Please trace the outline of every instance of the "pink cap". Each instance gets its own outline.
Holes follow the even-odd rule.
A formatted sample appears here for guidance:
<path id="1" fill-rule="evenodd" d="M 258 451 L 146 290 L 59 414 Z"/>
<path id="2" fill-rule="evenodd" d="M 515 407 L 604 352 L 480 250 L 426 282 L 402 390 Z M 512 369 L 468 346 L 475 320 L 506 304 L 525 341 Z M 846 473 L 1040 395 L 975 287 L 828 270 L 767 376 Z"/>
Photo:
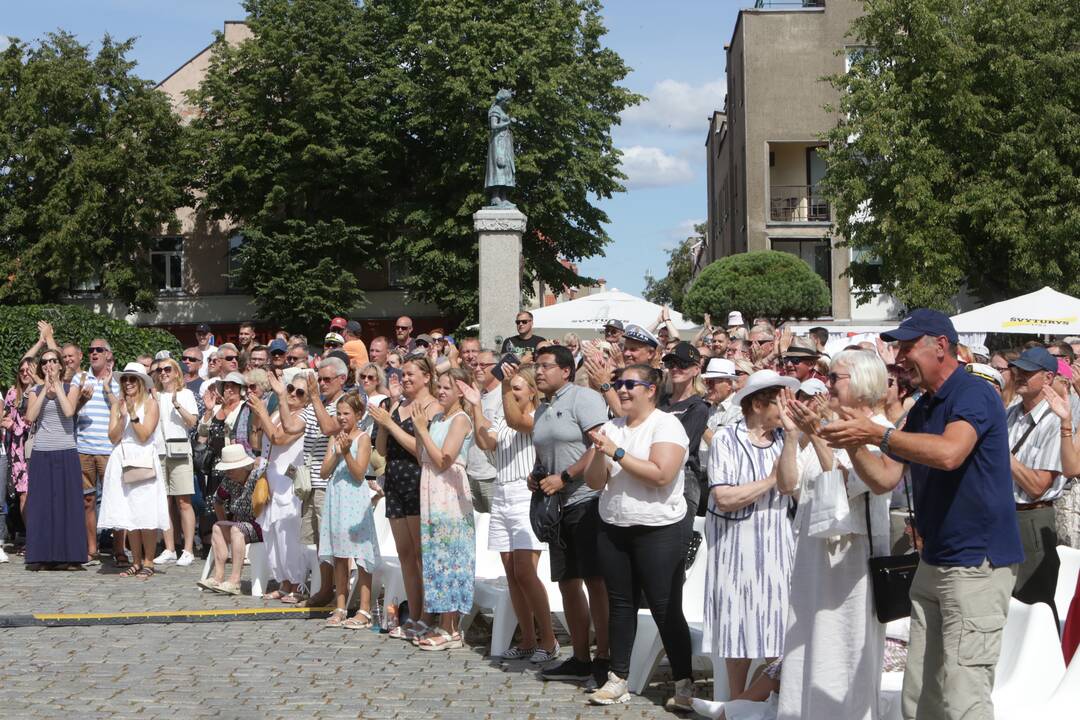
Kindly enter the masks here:
<path id="1" fill-rule="evenodd" d="M 1067 360 L 1059 358 L 1058 361 L 1058 374 L 1065 377 L 1071 381 L 1073 378 L 1073 372 L 1071 367 Z"/>

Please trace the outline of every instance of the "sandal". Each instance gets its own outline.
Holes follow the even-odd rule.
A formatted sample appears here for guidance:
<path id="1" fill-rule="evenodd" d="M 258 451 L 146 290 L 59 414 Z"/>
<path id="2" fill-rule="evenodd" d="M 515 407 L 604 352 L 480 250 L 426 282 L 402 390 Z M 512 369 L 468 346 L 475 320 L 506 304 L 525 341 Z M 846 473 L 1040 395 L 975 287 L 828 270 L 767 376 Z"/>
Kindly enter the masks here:
<path id="1" fill-rule="evenodd" d="M 390 630 L 388 636 L 395 639 L 399 639 L 403 640 L 410 639 L 409 633 L 413 633 L 414 622 L 410 619 Z"/>
<path id="2" fill-rule="evenodd" d="M 435 631 L 428 636 L 418 641 L 417 644 L 420 650 L 429 651 L 443 651 L 453 649 L 458 649 L 463 647 L 463 641 L 460 633 L 454 633 L 452 634 L 441 628 L 435 628 Z"/>
<path id="3" fill-rule="evenodd" d="M 267 600 L 282 600 L 286 594 L 279 590 L 275 590 L 262 596 L 262 599 Z"/>
<path id="4" fill-rule="evenodd" d="M 348 612 L 345 609 L 337 608 L 332 610 L 325 623 L 325 627 L 342 627 Z"/>
<path id="5" fill-rule="evenodd" d="M 289 604 L 299 604 L 303 602 L 303 596 L 297 592 L 294 591 L 283 595 L 279 598 L 282 603 Z"/>
<path id="6" fill-rule="evenodd" d="M 137 572 L 136 576 L 141 580 L 147 580 L 151 578 L 155 575 L 155 571 L 153 567 L 147 566 L 142 566 Z"/>
<path id="7" fill-rule="evenodd" d="M 120 578 L 130 578 L 138 576 L 139 572 L 141 571 L 141 567 L 131 564 L 122 572 L 119 575 Z"/>
<path id="8" fill-rule="evenodd" d="M 347 629 L 360 630 L 372 628 L 372 617 L 369 612 L 359 609 L 353 617 L 346 620 L 342 623 L 342 627 Z"/>

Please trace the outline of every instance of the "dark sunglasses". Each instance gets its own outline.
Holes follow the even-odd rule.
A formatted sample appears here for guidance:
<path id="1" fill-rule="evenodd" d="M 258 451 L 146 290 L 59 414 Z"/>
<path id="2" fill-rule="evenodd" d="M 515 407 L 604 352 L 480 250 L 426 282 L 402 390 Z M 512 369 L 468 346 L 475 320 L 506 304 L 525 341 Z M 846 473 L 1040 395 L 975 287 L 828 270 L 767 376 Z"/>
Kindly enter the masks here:
<path id="1" fill-rule="evenodd" d="M 679 368 L 680 369 L 687 369 L 696 365 L 698 363 L 674 359 L 664 360 L 664 366 L 669 369 Z"/>
<path id="2" fill-rule="evenodd" d="M 291 384 L 286 385 L 286 390 L 288 394 L 294 394 L 299 397 L 303 397 L 307 394 L 304 388 L 295 386 Z"/>
<path id="3" fill-rule="evenodd" d="M 102 352 L 107 352 L 109 348 L 98 346 L 91 346 L 87 351 L 92 354 Z"/>
<path id="4" fill-rule="evenodd" d="M 219 359 L 231 362 L 237 361 L 239 356 L 235 355 L 230 355 L 232 356 L 219 356 Z"/>
<path id="5" fill-rule="evenodd" d="M 247 384 L 247 386 L 246 386 L 249 391 L 253 391 L 258 389 L 260 385 L 256 384 L 252 383 L 253 384 Z"/>
<path id="6" fill-rule="evenodd" d="M 62 361 L 56 358 L 46 358 L 41 360 L 42 365 L 54 364 L 58 364 Z"/>
<path id="7" fill-rule="evenodd" d="M 374 374 L 364 374 L 359 376 L 363 380 L 376 381 L 378 380 L 378 376 Z"/>
<path id="8" fill-rule="evenodd" d="M 801 357 L 787 357 L 783 358 L 783 365 L 794 365 L 802 363 L 812 364 L 815 361 L 811 358 Z"/>
<path id="9" fill-rule="evenodd" d="M 288 360 L 292 362 L 302 362 L 306 360 L 306 356 L 288 356 Z"/>
<path id="10" fill-rule="evenodd" d="M 185 362 L 192 363 L 201 362 L 202 358 L 201 357 L 183 356 L 181 357 Z"/>
<path id="11" fill-rule="evenodd" d="M 611 384 L 616 391 L 624 389 L 631 391 L 638 386 L 645 387 L 652 387 L 655 385 L 649 382 L 632 379 L 628 379 L 624 380 L 620 379 Z"/>
<path id="12" fill-rule="evenodd" d="M 326 348 L 339 348 L 343 346 L 339 343 L 335 342 L 329 342 L 324 344 L 325 349 Z"/>
<path id="13" fill-rule="evenodd" d="M 154 370 L 153 372 L 158 373 L 170 373 L 172 372 L 172 368 L 168 366 L 164 366 L 166 367 L 161 367 Z"/>
<path id="14" fill-rule="evenodd" d="M 530 322 L 530 320 L 526 318 L 527 319 L 519 319 L 515 320 L 516 325 L 526 324 Z"/>
<path id="15" fill-rule="evenodd" d="M 412 330 L 412 326 L 404 326 L 398 325 L 394 327 L 397 330 L 403 330 L 407 331 Z"/>

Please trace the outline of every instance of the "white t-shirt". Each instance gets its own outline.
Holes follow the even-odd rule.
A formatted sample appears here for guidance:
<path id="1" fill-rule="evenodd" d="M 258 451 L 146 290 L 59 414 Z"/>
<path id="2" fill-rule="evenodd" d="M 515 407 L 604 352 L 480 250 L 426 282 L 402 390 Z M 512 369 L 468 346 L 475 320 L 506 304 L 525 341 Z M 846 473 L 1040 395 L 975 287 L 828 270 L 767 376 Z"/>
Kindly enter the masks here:
<path id="1" fill-rule="evenodd" d="M 209 360 L 211 354 L 217 351 L 217 347 L 213 345 L 208 345 L 206 349 L 199 351 L 202 353 L 203 361 L 199 370 L 199 376 L 205 379 L 209 378 L 208 374 Z"/>
<path id="2" fill-rule="evenodd" d="M 605 458 L 611 476 L 600 497 L 599 513 L 602 520 L 611 525 L 622 526 L 647 525 L 668 525 L 683 519 L 687 510 L 684 494 L 684 467 L 688 454 L 689 438 L 677 417 L 656 408 L 642 423 L 633 428 L 627 427 L 625 418 L 617 418 L 604 424 L 601 431 L 617 445 L 625 450 L 626 455 L 648 460 L 654 443 L 673 443 L 683 448 L 684 453 L 677 475 L 671 483 L 661 487 L 646 484 L 609 458 Z"/>
<path id="3" fill-rule="evenodd" d="M 169 392 L 158 393 L 159 411 L 159 422 L 157 431 L 155 435 L 155 446 L 159 455 L 166 455 L 165 439 L 187 439 L 189 435 L 189 429 L 184 425 L 182 415 L 172 406 L 173 393 Z M 190 390 L 183 388 L 177 395 L 177 404 L 192 415 L 198 415 L 198 408 L 196 398 Z"/>

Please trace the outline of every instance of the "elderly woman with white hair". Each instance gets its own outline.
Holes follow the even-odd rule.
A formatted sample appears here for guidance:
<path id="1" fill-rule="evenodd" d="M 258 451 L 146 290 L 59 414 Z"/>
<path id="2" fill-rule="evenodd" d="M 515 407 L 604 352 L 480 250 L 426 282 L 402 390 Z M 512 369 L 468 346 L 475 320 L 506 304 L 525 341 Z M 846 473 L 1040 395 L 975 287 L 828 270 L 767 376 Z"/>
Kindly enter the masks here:
<path id="1" fill-rule="evenodd" d="M 780 395 L 785 435 L 810 440 L 800 451 L 800 443 L 786 442 L 777 462 L 777 486 L 781 493 L 799 496 L 795 523 L 797 538 L 791 581 L 793 589 L 787 622 L 777 718 L 840 717 L 851 720 L 876 718 L 884 647 L 884 629 L 875 616 L 868 566 L 872 547 L 881 556 L 889 553 L 889 495 L 874 495 L 853 470 L 845 452 L 831 449 L 818 433 L 822 422 L 820 403 L 798 401 L 790 391 Z M 832 359 L 829 375 L 831 394 L 844 412 L 865 415 L 884 427 L 892 426 L 880 411 L 887 391 L 887 369 L 875 351 L 845 350 Z"/>

